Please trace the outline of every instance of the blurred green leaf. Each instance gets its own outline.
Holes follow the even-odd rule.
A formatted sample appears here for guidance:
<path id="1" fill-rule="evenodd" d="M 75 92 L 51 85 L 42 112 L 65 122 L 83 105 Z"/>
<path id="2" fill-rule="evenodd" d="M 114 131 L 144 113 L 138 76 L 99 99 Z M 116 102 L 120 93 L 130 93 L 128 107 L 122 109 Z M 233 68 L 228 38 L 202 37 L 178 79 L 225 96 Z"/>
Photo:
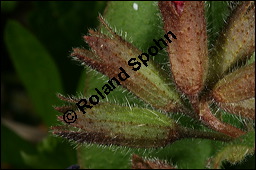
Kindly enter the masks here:
<path id="1" fill-rule="evenodd" d="M 17 5 L 17 1 L 1 1 L 1 12 L 12 12 L 15 8 Z"/>
<path id="2" fill-rule="evenodd" d="M 10 20 L 7 24 L 5 30 L 5 42 L 7 46 L 8 51 L 14 64 L 16 70 L 18 74 L 30 96 L 34 105 L 36 111 L 41 117 L 45 123 L 49 126 L 56 122 L 56 117 L 52 105 L 57 103 L 58 101 L 55 95 L 58 92 L 62 92 L 61 82 L 58 70 L 55 65 L 51 57 L 47 51 L 36 38 L 27 30 L 16 21 Z"/>
<path id="3" fill-rule="evenodd" d="M 61 73 L 61 78 L 63 81 L 63 88 L 66 94 L 74 94 L 76 90 L 76 86 L 82 73 L 83 67 L 80 66 L 69 57 L 72 47 L 82 46 L 86 45 L 82 38 L 83 34 L 87 33 L 88 28 L 96 27 L 98 23 L 97 17 L 98 13 L 104 9 L 106 2 L 102 1 L 35 1 L 33 3 L 34 7 L 28 15 L 29 26 L 33 32 L 39 40 L 47 49 L 55 61 L 57 66 Z"/>
<path id="4" fill-rule="evenodd" d="M 77 163 L 76 156 L 76 151 L 71 147 L 69 143 L 65 142 L 62 141 L 62 139 L 49 136 L 49 137 L 43 140 L 37 147 L 37 152 L 36 154 L 32 154 L 25 152 L 21 152 L 22 157 L 26 163 L 28 165 L 33 168 L 56 169 L 64 169 L 72 165 Z"/>
<path id="5" fill-rule="evenodd" d="M 122 31 L 122 37 L 126 38 L 125 37 L 125 32 L 127 32 L 127 36 L 131 38 L 126 40 L 133 43 L 134 45 L 143 50 L 147 50 L 153 43 L 154 45 L 153 39 L 155 39 L 163 36 L 164 32 L 162 27 L 163 25 L 161 19 L 157 14 L 159 13 L 157 4 L 156 2 L 148 1 L 120 1 L 116 2 L 109 2 L 104 14 L 104 18 L 109 22 L 112 27 L 116 29 L 120 35 Z"/>
<path id="6" fill-rule="evenodd" d="M 129 154 L 126 154 L 120 151 L 124 149 L 123 148 L 119 148 L 115 146 L 108 147 L 95 145 L 93 144 L 88 145 L 90 146 L 85 146 L 81 147 L 77 150 L 79 155 L 78 162 L 81 168 L 90 169 L 126 169 L 130 168 L 129 163 Z"/>
<path id="7" fill-rule="evenodd" d="M 104 17 L 107 21 L 117 32 L 120 35 L 129 42 L 130 42 L 138 48 L 144 52 L 148 52 L 147 51 L 149 47 L 155 44 L 153 39 L 159 40 L 158 39 L 162 38 L 165 33 L 163 29 L 163 24 L 158 7 L 157 2 L 153 1 L 118 1 L 116 2 L 109 2 L 107 7 L 104 13 Z M 160 53 L 153 58 L 157 63 L 161 63 L 168 62 L 168 58 L 166 53 L 163 49 Z M 127 32 L 127 39 L 126 37 Z"/>
<path id="8" fill-rule="evenodd" d="M 4 165 L 8 167 L 11 166 L 11 168 L 29 168 L 25 163 L 22 158 L 21 156 L 21 152 L 35 153 L 36 149 L 36 148 L 35 144 L 28 142 L 21 138 L 11 130 L 1 124 L 1 167 L 2 169 Z"/>
<path id="9" fill-rule="evenodd" d="M 207 27 L 208 33 L 209 45 L 212 46 L 216 40 L 217 37 L 222 30 L 226 20 L 230 13 L 230 9 L 227 1 L 206 1 L 206 9 Z"/>
<path id="10" fill-rule="evenodd" d="M 155 155 L 161 159 L 166 160 L 177 166 L 180 169 L 202 169 L 206 168 L 206 164 L 207 158 L 211 157 L 211 150 L 212 152 L 211 145 L 211 141 L 209 140 L 195 139 L 185 139 L 176 142 L 172 144 L 168 147 L 164 149 L 160 152 Z"/>

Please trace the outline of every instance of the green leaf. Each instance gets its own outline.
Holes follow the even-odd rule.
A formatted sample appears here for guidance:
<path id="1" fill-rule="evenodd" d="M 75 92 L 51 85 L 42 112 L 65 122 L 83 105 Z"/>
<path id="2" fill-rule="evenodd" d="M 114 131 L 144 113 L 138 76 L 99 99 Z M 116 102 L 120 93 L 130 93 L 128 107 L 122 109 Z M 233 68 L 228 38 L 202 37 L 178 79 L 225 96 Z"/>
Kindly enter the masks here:
<path id="1" fill-rule="evenodd" d="M 163 37 L 164 33 L 163 24 L 158 7 L 157 2 L 153 1 L 119 1 L 115 2 L 109 2 L 103 16 L 112 27 L 115 28 L 118 33 L 126 40 L 131 43 L 144 52 L 148 52 L 147 51 L 149 47 L 155 44 L 153 39 L 157 40 Z M 168 56 L 164 50 L 161 51 L 152 59 L 158 63 L 168 62 Z M 167 68 L 166 71 L 170 71 Z"/>
<path id="2" fill-rule="evenodd" d="M 26 141 L 20 137 L 11 130 L 1 124 L 1 139 L 5 139 L 3 140 L 1 140 L 1 168 L 5 168 L 6 165 L 9 168 L 29 168 L 22 159 L 21 152 L 24 152 L 35 153 L 36 149 L 36 147 L 34 144 L 27 141 Z"/>
<path id="3" fill-rule="evenodd" d="M 22 157 L 26 163 L 28 165 L 33 168 L 61 169 L 59 168 L 63 169 L 77 163 L 76 156 L 76 152 L 70 144 L 68 143 L 63 142 L 62 139 L 60 139 L 50 136 L 47 137 L 47 138 L 43 140 L 40 144 L 37 145 L 37 153 L 33 154 L 25 152 L 21 152 Z"/>
<path id="4" fill-rule="evenodd" d="M 96 169 L 126 169 L 130 168 L 129 165 L 129 154 L 125 153 L 126 152 L 121 152 L 121 148 L 123 150 L 125 149 L 116 146 L 106 147 L 101 146 L 93 144 L 91 144 L 79 148 L 77 151 L 79 156 L 78 163 L 79 164 L 81 168 Z"/>
<path id="5" fill-rule="evenodd" d="M 62 92 L 62 88 L 59 73 L 56 67 L 54 62 L 51 57 L 47 51 L 41 44 L 27 29 L 22 26 L 17 22 L 12 20 L 7 23 L 5 30 L 5 40 L 9 54 L 10 54 L 12 61 L 18 74 L 30 96 L 32 100 L 36 113 L 38 113 L 46 124 L 49 126 L 56 122 L 56 117 L 52 108 L 52 105 L 57 103 L 58 99 L 54 96 L 58 92 Z"/>
<path id="6" fill-rule="evenodd" d="M 216 40 L 217 37 L 222 30 L 226 20 L 227 20 L 227 18 L 230 13 L 230 9 L 227 1 L 206 1 L 206 10 L 207 26 L 209 43 L 210 47 L 211 47 Z"/>
<path id="7" fill-rule="evenodd" d="M 164 32 L 162 28 L 162 22 L 157 14 L 159 13 L 157 3 L 150 1 L 147 2 L 143 1 L 119 1 L 117 2 L 109 2 L 104 14 L 104 18 L 109 22 L 112 27 L 116 28 L 117 32 L 123 32 L 121 36 L 125 38 L 125 32 L 127 32 L 127 36 L 131 38 L 130 41 L 128 38 L 127 40 L 143 50 L 147 50 L 153 43 L 154 45 L 153 39 L 164 36 Z"/>
<path id="8" fill-rule="evenodd" d="M 193 169 L 202 169 L 206 168 L 206 164 L 207 158 L 209 158 L 211 154 L 212 149 L 211 146 L 211 142 L 210 140 L 192 139 L 185 139 L 176 142 L 165 148 L 161 152 L 156 154 L 152 154 L 152 155 L 156 155 L 161 159 L 166 160 L 175 165 L 180 169 L 188 169 L 186 168 Z"/>

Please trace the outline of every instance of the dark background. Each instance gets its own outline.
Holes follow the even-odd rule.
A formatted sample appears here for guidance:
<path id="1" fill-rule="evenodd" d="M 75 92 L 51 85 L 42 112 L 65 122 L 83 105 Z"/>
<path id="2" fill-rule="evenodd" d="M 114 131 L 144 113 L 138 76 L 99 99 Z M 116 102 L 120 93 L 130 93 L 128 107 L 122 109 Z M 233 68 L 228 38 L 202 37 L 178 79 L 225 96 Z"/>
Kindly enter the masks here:
<path id="1" fill-rule="evenodd" d="M 69 55 L 73 47 L 87 47 L 82 38 L 87 32 L 88 28 L 96 28 L 98 24 L 97 15 L 103 11 L 107 2 L 97 2 L 93 1 L 79 2 L 45 2 L 13 1 L 9 2 L 5 1 L 1 1 L 1 91 L 1 116 L 2 120 L 1 127 L 1 168 L 29 168 L 33 167 L 42 168 L 49 167 L 64 168 L 76 163 L 76 158 L 75 151 L 71 145 L 65 142 L 61 142 L 57 139 L 51 139 L 50 143 L 57 146 L 54 150 L 44 153 L 39 153 L 43 156 L 39 158 L 30 158 L 38 160 L 32 166 L 28 166 L 23 160 L 21 156 L 21 152 L 25 152 L 33 155 L 38 153 L 38 147 L 45 147 L 40 141 L 47 133 L 48 128 L 43 119 L 36 114 L 32 99 L 30 97 L 27 90 L 19 76 L 11 58 L 5 42 L 6 24 L 11 20 L 15 20 L 28 30 L 45 48 L 50 55 L 58 69 L 63 89 L 58 92 L 63 91 L 64 94 L 75 94 L 83 69 L 77 62 L 72 61 Z M 18 128 L 23 132 L 30 137 L 24 137 L 24 135 L 17 135 Z M 52 162 L 47 162 L 47 158 L 52 160 Z M 45 86 L 52 84 L 49 81 Z M 28 62 L 27 67 L 32 66 Z M 29 47 L 26 48 L 34 48 L 33 46 Z M 13 41 L 17 41 L 14 37 Z M 21 124 L 26 126 L 18 126 Z M 10 122 L 15 124 L 10 125 Z M 38 61 L 40 64 L 40 57 Z"/>

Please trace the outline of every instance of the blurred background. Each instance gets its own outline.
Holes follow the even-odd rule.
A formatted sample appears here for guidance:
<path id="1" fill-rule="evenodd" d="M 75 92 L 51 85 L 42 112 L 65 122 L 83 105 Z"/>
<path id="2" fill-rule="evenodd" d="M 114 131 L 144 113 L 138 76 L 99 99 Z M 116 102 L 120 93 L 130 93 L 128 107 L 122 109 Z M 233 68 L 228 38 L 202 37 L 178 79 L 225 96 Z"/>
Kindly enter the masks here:
<path id="1" fill-rule="evenodd" d="M 68 142 L 62 141 L 51 136 L 48 131 L 50 126 L 56 124 L 56 111 L 51 107 L 60 102 L 55 95 L 56 93 L 71 94 L 76 94 L 79 81 L 82 75 L 83 67 L 69 57 L 72 47 L 87 47 L 81 36 L 87 34 L 88 28 L 95 28 L 98 24 L 98 14 L 103 12 L 106 2 L 91 1 L 81 2 L 43 2 L 13 1 L 9 2 L 5 1 L 1 1 L 1 96 L 1 168 L 66 168 L 71 165 L 76 163 L 75 149 Z"/>
<path id="2" fill-rule="evenodd" d="M 1 168 L 66 168 L 77 163 L 77 159 L 76 146 L 62 139 L 53 137 L 49 132 L 49 127 L 58 124 L 56 118 L 57 113 L 52 106 L 64 104 L 56 98 L 56 93 L 75 95 L 83 89 L 81 81 L 84 79 L 84 68 L 70 58 L 69 55 L 73 47 L 88 47 L 81 37 L 86 34 L 89 28 L 95 28 L 99 25 L 97 17 L 99 13 L 103 14 L 107 2 L 99 1 L 53 2 L 43 2 L 13 1 L 9 2 L 1 0 L 1 96 Z M 116 151 L 104 151 L 104 154 L 98 152 L 102 148 L 92 148 L 90 153 L 95 153 L 95 164 L 103 163 L 102 168 L 106 160 L 115 154 L 121 164 L 128 164 L 119 160 L 120 157 Z M 235 166 L 225 163 L 225 168 L 250 168 L 255 167 L 255 156 L 250 156 L 241 164 Z M 113 164 L 118 163 L 114 161 L 108 164 Z M 130 155 L 126 154 L 128 161 Z"/>

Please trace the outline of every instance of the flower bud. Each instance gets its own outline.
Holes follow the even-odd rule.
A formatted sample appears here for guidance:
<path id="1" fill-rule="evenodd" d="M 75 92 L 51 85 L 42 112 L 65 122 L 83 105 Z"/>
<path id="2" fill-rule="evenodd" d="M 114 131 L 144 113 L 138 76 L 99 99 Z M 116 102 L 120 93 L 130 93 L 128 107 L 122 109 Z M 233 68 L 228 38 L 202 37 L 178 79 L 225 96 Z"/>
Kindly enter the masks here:
<path id="1" fill-rule="evenodd" d="M 121 106 L 116 104 L 108 103 L 100 103 L 87 111 L 84 115 L 79 109 L 72 112 L 76 114 L 77 119 L 71 123 L 64 120 L 64 116 L 59 116 L 58 119 L 69 125 L 52 127 L 53 131 L 53 134 L 81 143 L 87 142 L 88 143 L 94 143 L 106 145 L 114 145 L 127 146 L 139 148 L 152 148 L 163 147 L 170 143 L 174 142 L 183 138 L 202 138 L 226 141 L 231 140 L 225 135 L 195 130 L 196 129 L 187 128 L 177 124 L 176 122 L 165 115 L 155 110 L 150 110 L 145 108 Z M 56 110 L 66 114 L 66 111 L 71 109 L 64 106 L 60 107 L 55 107 Z M 62 99 L 66 100 L 62 95 Z"/>
<path id="2" fill-rule="evenodd" d="M 180 97 L 178 93 L 175 88 L 168 79 L 163 76 L 150 60 L 151 60 L 149 54 L 143 53 L 131 44 L 125 41 L 108 27 L 104 20 L 101 17 L 100 20 L 103 24 L 113 36 L 112 38 L 107 37 L 106 35 L 90 30 L 90 36 L 84 36 L 85 40 L 89 45 L 93 52 L 84 49 L 76 48 L 73 51 L 71 55 L 95 69 L 111 78 L 119 76 L 121 67 L 124 73 L 125 71 L 126 79 L 118 82 L 123 86 L 132 92 L 140 98 L 155 107 L 161 109 L 165 111 L 177 111 L 182 106 Z"/>
<path id="3" fill-rule="evenodd" d="M 173 72 L 173 77 L 177 85 L 181 90 L 183 92 L 188 95 L 193 96 L 197 94 L 202 90 L 207 72 L 208 66 L 208 55 L 207 42 L 206 25 L 204 11 L 204 2 L 200 1 L 160 1 L 159 6 L 163 19 L 165 32 L 172 31 L 176 35 L 177 39 L 169 45 L 168 52 L 170 59 L 172 74 Z"/>
<path id="4" fill-rule="evenodd" d="M 236 65 L 237 61 L 245 59 L 246 57 L 250 57 L 255 50 L 255 5 L 253 1 L 241 1 L 241 3 L 233 12 L 231 16 L 227 22 L 228 23 L 220 36 L 218 40 L 215 48 L 211 56 L 212 59 L 211 64 L 211 73 L 209 82 L 215 82 L 218 77 L 222 77 L 231 67 Z"/>
<path id="5" fill-rule="evenodd" d="M 176 127 L 176 123 L 172 120 L 166 116 L 159 112 L 143 108 L 133 107 L 128 107 L 107 103 L 101 103 L 88 110 L 86 114 L 84 114 L 78 110 L 75 111 L 77 115 L 77 120 L 73 123 L 71 123 L 69 127 L 65 126 L 61 126 L 53 127 L 53 133 L 59 136 L 61 136 L 80 143 L 86 142 L 91 143 L 95 143 L 107 145 L 117 145 L 134 147 L 153 148 L 158 147 L 162 147 L 173 141 L 177 140 L 179 136 Z M 63 122 L 62 117 L 59 117 Z"/>
<path id="6" fill-rule="evenodd" d="M 232 103 L 237 102 L 251 98 L 255 96 L 255 63 L 252 63 L 252 64 L 242 67 L 239 69 L 227 75 L 221 80 L 216 84 L 213 90 L 212 95 L 215 100 L 216 101 L 222 103 Z"/>

